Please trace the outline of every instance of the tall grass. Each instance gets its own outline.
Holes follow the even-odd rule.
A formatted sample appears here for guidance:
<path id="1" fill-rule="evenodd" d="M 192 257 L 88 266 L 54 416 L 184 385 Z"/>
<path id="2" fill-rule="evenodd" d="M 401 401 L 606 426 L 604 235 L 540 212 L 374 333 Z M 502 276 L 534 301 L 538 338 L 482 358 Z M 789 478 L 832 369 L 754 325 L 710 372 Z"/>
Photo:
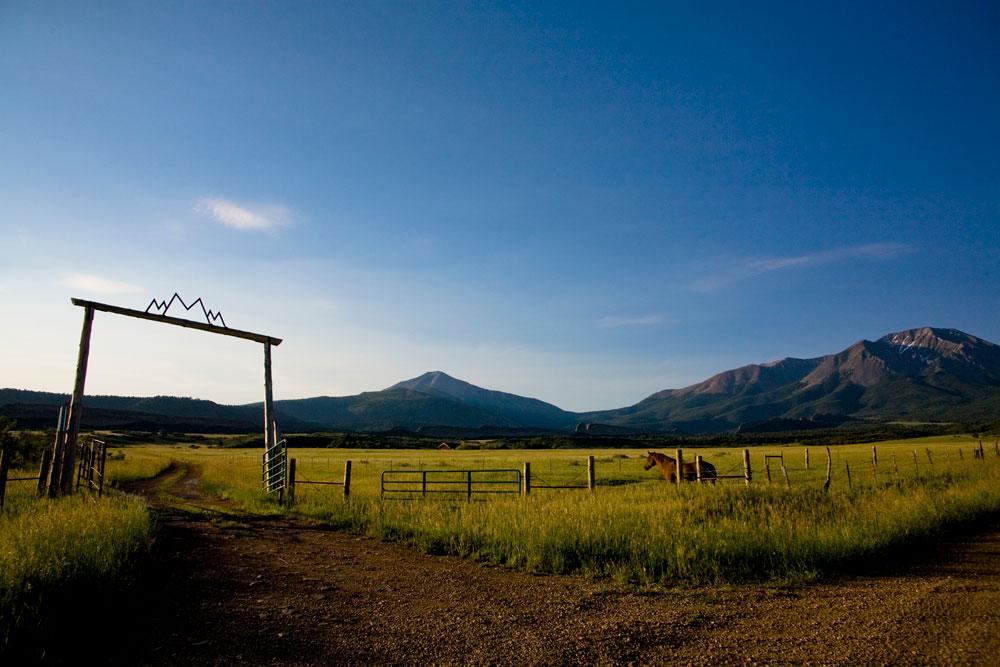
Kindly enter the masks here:
<path id="1" fill-rule="evenodd" d="M 119 494 L 98 499 L 87 496 L 74 496 L 53 500 L 39 499 L 26 489 L 13 491 L 9 504 L 0 518 L 0 655 L 6 650 L 24 651 L 26 646 L 41 641 L 55 618 L 67 614 L 71 604 L 75 614 L 82 614 L 107 592 L 104 588 L 115 589 L 132 572 L 138 557 L 147 551 L 152 541 L 152 524 L 142 499 Z"/>
<path id="2" fill-rule="evenodd" d="M 949 527 L 1000 512 L 1000 459 L 991 453 L 986 462 L 972 460 L 970 437 L 879 443 L 878 475 L 871 468 L 871 445 L 833 447 L 833 484 L 829 493 L 822 492 L 826 462 L 823 448 L 812 448 L 810 468 L 806 469 L 802 447 L 753 448 L 754 483 L 748 488 L 740 480 L 710 485 L 666 485 L 655 471 L 643 472 L 639 452 L 603 451 L 553 451 L 473 452 L 290 450 L 299 462 L 299 479 L 339 480 L 346 457 L 354 462 L 351 501 L 344 503 L 339 487 L 299 487 L 295 513 L 344 529 L 410 543 L 430 552 L 456 554 L 537 572 L 579 572 L 637 582 L 686 583 L 801 580 L 850 569 L 937 535 Z M 379 474 L 388 469 L 519 468 L 523 460 L 531 461 L 534 476 L 551 483 L 583 482 L 585 454 L 597 456 L 598 491 L 538 491 L 526 498 L 503 498 L 469 502 L 434 499 L 392 500 L 379 498 Z M 286 511 L 259 491 L 260 452 L 168 449 L 160 452 L 202 465 L 205 486 L 254 512 L 280 513 Z M 742 471 L 742 456 L 739 449 L 697 450 L 724 474 Z M 777 463 L 771 462 L 772 485 L 763 482 L 763 454 L 783 453 L 792 484 L 785 490 Z M 851 465 L 852 483 L 847 485 L 846 464 Z"/>
<path id="3" fill-rule="evenodd" d="M 804 579 L 841 570 L 935 535 L 946 527 L 1000 511 L 1000 478 L 994 465 L 988 471 L 972 471 L 966 476 L 945 474 L 881 488 L 825 494 L 818 488 L 803 487 L 786 490 L 777 486 L 732 486 L 632 487 L 594 494 L 566 493 L 516 500 L 464 503 L 432 501 L 380 502 L 373 500 L 304 505 L 299 510 L 332 524 L 385 538 L 404 540 L 433 553 L 452 553 L 538 572 L 566 573 L 576 571 L 637 582 L 704 583 Z"/>

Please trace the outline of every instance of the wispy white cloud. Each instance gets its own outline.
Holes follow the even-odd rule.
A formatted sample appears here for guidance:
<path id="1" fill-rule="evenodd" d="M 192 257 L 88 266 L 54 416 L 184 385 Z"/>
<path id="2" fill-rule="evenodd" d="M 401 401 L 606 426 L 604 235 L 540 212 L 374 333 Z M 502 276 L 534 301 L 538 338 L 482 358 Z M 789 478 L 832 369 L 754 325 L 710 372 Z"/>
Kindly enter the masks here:
<path id="1" fill-rule="evenodd" d="M 788 269 L 809 268 L 841 263 L 859 259 L 884 260 L 890 259 L 915 251 L 914 247 L 907 244 L 893 243 L 878 243 L 872 244 L 840 247 L 825 251 L 802 255 L 744 260 L 699 280 L 691 285 L 692 290 L 703 292 L 713 292 L 735 283 L 769 273 Z"/>
<path id="2" fill-rule="evenodd" d="M 650 326 L 659 324 L 663 322 L 662 316 L 654 314 L 650 315 L 633 317 L 609 316 L 603 317 L 597 320 L 597 326 L 603 328 L 627 327 L 638 326 Z"/>
<path id="3" fill-rule="evenodd" d="M 65 278 L 60 284 L 68 287 L 86 292 L 104 294 L 125 294 L 142 292 L 143 288 L 138 286 L 91 274 L 81 273 L 75 273 Z"/>
<path id="4" fill-rule="evenodd" d="M 195 203 L 195 210 L 199 213 L 208 216 L 224 226 L 243 231 L 273 231 L 289 225 L 291 221 L 291 210 L 283 206 L 271 204 L 239 203 L 225 198 L 202 198 Z"/>

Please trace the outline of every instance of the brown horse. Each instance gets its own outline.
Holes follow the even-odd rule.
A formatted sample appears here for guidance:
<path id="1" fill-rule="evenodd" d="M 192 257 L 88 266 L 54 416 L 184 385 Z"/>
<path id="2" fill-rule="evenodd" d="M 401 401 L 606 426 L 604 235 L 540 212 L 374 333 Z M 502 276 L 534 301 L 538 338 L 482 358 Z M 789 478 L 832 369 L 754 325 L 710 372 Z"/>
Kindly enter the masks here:
<path id="1" fill-rule="evenodd" d="M 677 467 L 676 459 L 657 452 L 648 452 L 644 469 L 648 471 L 654 466 L 658 466 L 666 481 L 676 483 Z M 703 480 L 707 479 L 715 482 L 717 475 L 716 470 L 713 465 L 703 460 L 701 464 L 701 472 Z M 688 481 L 697 481 L 696 463 L 684 463 L 683 480 Z"/>

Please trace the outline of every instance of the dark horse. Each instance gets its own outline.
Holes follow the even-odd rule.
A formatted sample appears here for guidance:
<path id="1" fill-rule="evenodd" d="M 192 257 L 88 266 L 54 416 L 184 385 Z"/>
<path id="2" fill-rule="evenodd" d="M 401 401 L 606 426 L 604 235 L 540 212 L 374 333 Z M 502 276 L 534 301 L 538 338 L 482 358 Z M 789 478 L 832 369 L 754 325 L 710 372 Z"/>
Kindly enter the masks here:
<path id="1" fill-rule="evenodd" d="M 657 452 L 648 452 L 644 469 L 648 471 L 654 466 L 658 466 L 667 482 L 676 482 L 677 464 L 676 459 Z M 703 460 L 701 464 L 701 474 L 703 480 L 710 480 L 714 483 L 717 477 L 716 470 L 713 465 Z M 688 481 L 697 481 L 696 463 L 690 463 L 684 463 L 683 480 Z"/>

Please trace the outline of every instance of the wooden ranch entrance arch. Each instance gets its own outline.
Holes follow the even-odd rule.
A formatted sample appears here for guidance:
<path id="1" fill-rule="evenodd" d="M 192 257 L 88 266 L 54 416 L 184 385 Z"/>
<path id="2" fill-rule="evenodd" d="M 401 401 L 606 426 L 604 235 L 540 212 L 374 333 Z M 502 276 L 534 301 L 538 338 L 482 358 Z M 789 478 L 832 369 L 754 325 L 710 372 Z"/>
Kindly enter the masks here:
<path id="1" fill-rule="evenodd" d="M 176 294 L 170 301 L 161 303 L 154 300 L 146 311 L 142 311 L 74 298 L 72 304 L 85 309 L 74 386 L 65 422 L 61 418 L 54 449 L 49 484 L 49 495 L 71 492 L 72 482 L 80 426 L 94 312 L 99 311 L 214 333 L 262 343 L 264 351 L 264 419 L 265 451 L 263 459 L 263 481 L 265 491 L 282 493 L 286 485 L 286 451 L 274 416 L 272 390 L 271 347 L 279 345 L 283 340 L 274 337 L 226 327 L 220 313 L 209 312 L 199 298 L 189 306 Z M 200 302 L 206 317 L 206 323 L 168 316 L 166 312 L 176 299 L 188 310 Z M 155 306 L 161 313 L 147 312 Z M 221 321 L 223 326 L 215 325 L 214 321 Z"/>

